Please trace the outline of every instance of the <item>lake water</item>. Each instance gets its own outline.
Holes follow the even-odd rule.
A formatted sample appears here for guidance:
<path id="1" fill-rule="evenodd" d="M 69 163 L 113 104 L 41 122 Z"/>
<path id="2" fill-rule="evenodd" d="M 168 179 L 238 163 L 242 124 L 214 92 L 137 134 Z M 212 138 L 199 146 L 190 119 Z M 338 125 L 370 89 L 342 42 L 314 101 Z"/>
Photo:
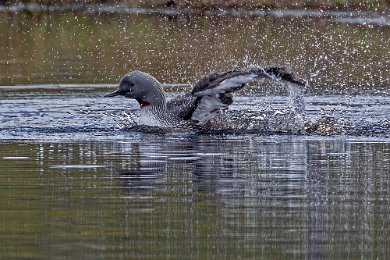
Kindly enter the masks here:
<path id="1" fill-rule="evenodd" d="M 286 258 L 388 258 L 390 230 L 390 92 L 389 64 L 390 27 L 385 23 L 371 23 L 369 19 L 316 18 L 311 16 L 264 16 L 182 15 L 90 14 L 76 12 L 60 14 L 0 14 L 0 257 L 51 258 Z M 128 116 L 138 111 L 136 102 L 119 98 L 101 98 L 113 89 L 123 74 L 134 69 L 148 71 L 165 83 L 190 83 L 211 72 L 251 65 L 284 64 L 310 83 L 305 92 L 305 131 L 292 133 L 281 128 L 248 133 L 179 131 L 147 131 L 129 127 Z M 288 110 L 289 94 L 276 86 L 253 86 L 237 94 L 232 113 L 260 111 L 265 108 L 278 112 Z M 181 85 L 167 85 L 169 98 L 189 88 Z"/>

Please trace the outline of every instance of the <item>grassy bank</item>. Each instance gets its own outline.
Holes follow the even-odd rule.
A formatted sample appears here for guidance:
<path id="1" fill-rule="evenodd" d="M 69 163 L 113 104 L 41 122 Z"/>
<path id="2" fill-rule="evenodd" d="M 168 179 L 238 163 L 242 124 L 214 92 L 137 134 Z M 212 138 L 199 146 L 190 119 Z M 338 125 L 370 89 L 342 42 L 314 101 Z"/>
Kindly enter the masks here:
<path id="1" fill-rule="evenodd" d="M 132 7 L 162 7 L 195 8 L 201 9 L 216 8 L 255 8 L 284 9 L 312 9 L 335 10 L 349 10 L 372 11 L 383 11 L 390 10 L 390 0 L 303 0 L 299 1 L 291 0 L 191 0 L 113 0 L 62 0 L 58 1 L 50 0 L 0 0 L 0 4 L 5 5 L 9 5 L 21 3 L 38 3 L 51 5 L 52 4 L 71 4 L 75 3 L 82 4 L 98 4 L 102 3 L 107 4 L 124 5 Z"/>

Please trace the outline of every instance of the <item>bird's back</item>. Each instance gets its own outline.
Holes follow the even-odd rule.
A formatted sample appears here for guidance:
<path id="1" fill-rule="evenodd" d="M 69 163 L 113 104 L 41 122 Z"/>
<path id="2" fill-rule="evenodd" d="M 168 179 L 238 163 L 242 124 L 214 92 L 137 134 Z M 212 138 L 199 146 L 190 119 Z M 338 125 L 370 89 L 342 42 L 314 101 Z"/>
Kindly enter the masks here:
<path id="1" fill-rule="evenodd" d="M 184 120 L 188 120 L 191 119 L 192 114 L 196 108 L 198 100 L 199 99 L 190 93 L 186 93 L 186 94 L 181 95 L 174 98 L 168 101 L 166 105 L 167 111 L 170 115 L 172 115 L 177 118 Z"/>

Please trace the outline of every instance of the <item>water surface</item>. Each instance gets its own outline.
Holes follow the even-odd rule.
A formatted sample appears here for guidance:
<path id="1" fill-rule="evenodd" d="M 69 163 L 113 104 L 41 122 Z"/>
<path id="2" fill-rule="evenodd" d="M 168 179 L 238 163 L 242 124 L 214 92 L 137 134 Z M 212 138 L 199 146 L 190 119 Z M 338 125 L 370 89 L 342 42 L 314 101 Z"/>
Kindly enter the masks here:
<path id="1" fill-rule="evenodd" d="M 0 239 L 2 257 L 20 256 L 37 257 L 97 257 L 154 258 L 159 257 L 188 258 L 222 257 L 226 258 L 255 257 L 346 258 L 381 258 L 387 255 L 390 219 L 389 196 L 390 143 L 381 141 L 351 140 L 340 138 L 317 138 L 286 136 L 220 136 L 133 134 L 129 133 L 116 141 L 0 142 L 1 219 L 2 225 Z"/>
<path id="2" fill-rule="evenodd" d="M 106 88 L 89 86 L 88 93 L 83 85 L 62 92 L 55 87 L 34 87 L 2 88 L 0 103 L 0 139 L 1 224 L 0 246 L 2 256 L 53 257 L 97 257 L 154 258 L 159 257 L 188 258 L 222 257 L 227 258 L 250 257 L 294 257 L 316 258 L 323 257 L 380 258 L 387 253 L 390 221 L 389 192 L 390 157 L 389 96 L 359 96 L 307 96 L 306 121 L 316 120 L 323 115 L 333 115 L 348 133 L 281 135 L 277 133 L 227 134 L 208 134 L 189 131 L 156 133 L 149 133 L 126 128 L 127 121 L 122 111 L 135 113 L 139 105 L 128 100 L 102 98 Z M 283 108 L 289 97 L 238 94 L 233 111 L 241 109 L 254 109 L 268 105 Z"/>
<path id="3" fill-rule="evenodd" d="M 78 12 L 61 14 L 0 14 L 0 258 L 22 257 L 29 258 L 286 258 L 388 258 L 390 215 L 389 187 L 390 159 L 389 27 L 385 24 L 340 21 L 329 17 L 299 16 L 227 16 L 111 14 L 105 15 Z M 148 71 L 165 83 L 190 83 L 210 72 L 255 64 L 287 64 L 310 84 L 305 93 L 306 107 L 304 113 L 306 131 L 290 133 L 276 127 L 273 131 L 242 133 L 221 132 L 211 134 L 194 131 L 152 132 L 129 127 L 128 115 L 134 116 L 140 107 L 134 102 L 121 98 L 101 98 L 113 89 L 123 74 L 134 69 Z M 285 90 L 273 85 L 253 86 L 237 94 L 230 112 L 288 111 L 291 98 Z M 172 97 L 190 88 L 177 85 L 167 96 Z"/>

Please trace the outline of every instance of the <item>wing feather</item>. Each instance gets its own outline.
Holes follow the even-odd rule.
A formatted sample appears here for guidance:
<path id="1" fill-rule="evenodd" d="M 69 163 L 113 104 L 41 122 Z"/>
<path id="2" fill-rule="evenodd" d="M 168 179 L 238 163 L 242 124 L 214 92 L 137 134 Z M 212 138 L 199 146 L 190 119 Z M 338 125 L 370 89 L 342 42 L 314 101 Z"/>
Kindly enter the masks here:
<path id="1" fill-rule="evenodd" d="M 240 71 L 236 70 L 229 71 L 222 73 L 214 73 L 207 76 L 198 81 L 194 86 L 191 93 L 184 96 L 167 104 L 171 110 L 179 109 L 178 114 L 185 120 L 190 119 L 194 121 L 199 125 L 205 125 L 218 112 L 226 109 L 232 104 L 233 100 L 232 92 L 236 91 L 242 88 L 248 83 L 254 80 L 259 79 L 279 80 L 303 86 L 307 83 L 301 80 L 296 78 L 293 74 L 288 72 L 285 68 L 277 67 L 271 67 L 263 68 L 257 67 L 247 70 Z M 174 108 L 180 106 L 182 108 Z"/>

